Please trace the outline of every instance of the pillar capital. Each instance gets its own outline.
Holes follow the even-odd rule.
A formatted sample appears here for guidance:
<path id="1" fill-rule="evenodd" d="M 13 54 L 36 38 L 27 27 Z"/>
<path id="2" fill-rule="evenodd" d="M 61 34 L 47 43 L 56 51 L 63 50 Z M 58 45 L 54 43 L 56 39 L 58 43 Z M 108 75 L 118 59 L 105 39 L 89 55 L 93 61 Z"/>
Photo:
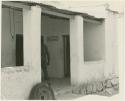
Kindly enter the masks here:
<path id="1" fill-rule="evenodd" d="M 39 6 L 31 6 L 31 11 L 38 13 L 42 11 L 40 10 L 43 9 Z"/>

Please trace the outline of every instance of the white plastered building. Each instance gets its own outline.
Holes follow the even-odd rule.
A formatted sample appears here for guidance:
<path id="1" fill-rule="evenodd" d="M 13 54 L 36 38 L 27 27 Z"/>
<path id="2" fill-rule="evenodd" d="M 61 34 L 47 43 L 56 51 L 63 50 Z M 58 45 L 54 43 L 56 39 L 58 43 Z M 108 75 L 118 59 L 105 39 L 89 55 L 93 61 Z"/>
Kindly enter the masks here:
<path id="1" fill-rule="evenodd" d="M 69 76 L 71 85 L 77 86 L 83 84 L 92 80 L 101 80 L 109 77 L 113 75 L 119 76 L 118 68 L 122 66 L 120 65 L 121 51 L 121 45 L 122 27 L 120 27 L 123 19 L 123 15 L 121 15 L 117 12 L 109 9 L 104 5 L 96 7 L 84 7 L 78 8 L 80 7 L 72 8 L 74 7 L 69 8 L 67 7 L 61 8 L 61 6 L 53 5 L 40 2 L 2 2 L 2 31 L 1 35 L 2 45 L 1 44 L 2 49 L 1 60 L 2 60 L 1 65 L 5 68 L 1 68 L 1 93 L 3 98 L 8 99 L 28 99 L 30 91 L 33 86 L 41 81 L 41 37 L 42 35 L 47 46 L 48 46 L 51 57 L 51 61 L 48 69 L 49 77 L 56 78 L 64 78 L 68 75 Z M 17 58 L 19 58 L 14 55 L 17 53 L 15 45 L 16 45 L 16 39 L 15 37 L 17 33 L 23 35 L 23 49 L 22 47 L 23 55 L 23 62 L 21 66 L 17 66 Z"/>

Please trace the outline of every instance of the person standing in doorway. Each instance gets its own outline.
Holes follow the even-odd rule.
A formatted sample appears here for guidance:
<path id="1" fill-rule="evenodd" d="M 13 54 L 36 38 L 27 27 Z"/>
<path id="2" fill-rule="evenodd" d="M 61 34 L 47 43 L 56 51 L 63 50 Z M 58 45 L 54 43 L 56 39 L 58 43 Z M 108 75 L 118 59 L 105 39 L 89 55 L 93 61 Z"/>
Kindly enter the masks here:
<path id="1" fill-rule="evenodd" d="M 47 47 L 44 43 L 43 37 L 42 36 L 41 43 L 41 67 L 43 68 L 41 68 L 43 72 L 42 71 L 43 75 L 41 75 L 42 77 L 42 82 L 44 80 L 48 80 L 48 73 L 47 66 L 49 65 L 50 59 L 49 52 Z"/>

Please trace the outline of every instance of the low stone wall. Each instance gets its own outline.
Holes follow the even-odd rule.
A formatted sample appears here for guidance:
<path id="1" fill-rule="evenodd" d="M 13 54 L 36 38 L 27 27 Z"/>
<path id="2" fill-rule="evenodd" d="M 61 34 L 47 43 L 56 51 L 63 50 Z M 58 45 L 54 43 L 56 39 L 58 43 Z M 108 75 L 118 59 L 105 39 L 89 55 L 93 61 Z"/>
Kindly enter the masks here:
<path id="1" fill-rule="evenodd" d="M 116 77 L 111 77 L 107 79 L 101 81 L 95 80 L 94 80 L 90 82 L 85 83 L 82 85 L 75 87 L 73 87 L 72 92 L 72 93 L 77 94 L 87 95 L 90 94 L 97 94 L 107 96 L 111 96 L 117 93 L 118 93 L 119 89 L 119 78 L 115 76 Z"/>

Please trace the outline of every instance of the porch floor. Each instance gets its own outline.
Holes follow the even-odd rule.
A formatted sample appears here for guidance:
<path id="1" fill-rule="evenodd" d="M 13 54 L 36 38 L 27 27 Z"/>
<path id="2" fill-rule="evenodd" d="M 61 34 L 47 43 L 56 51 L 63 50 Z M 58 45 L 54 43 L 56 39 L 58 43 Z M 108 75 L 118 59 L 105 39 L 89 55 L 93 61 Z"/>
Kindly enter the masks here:
<path id="1" fill-rule="evenodd" d="M 55 78 L 51 78 L 49 81 L 54 92 L 54 93 L 56 100 L 71 100 L 76 99 L 80 97 L 85 96 L 85 94 L 76 94 L 72 93 L 73 86 L 71 86 L 70 82 L 70 78 L 65 78 L 59 79 Z M 92 95 L 98 95 L 107 96 L 111 96 L 115 94 L 118 94 L 118 90 L 114 90 L 114 88 L 107 88 L 105 93 L 105 90 L 100 92 L 98 92 L 94 94 L 89 94 Z"/>
<path id="2" fill-rule="evenodd" d="M 49 81 L 51 84 L 51 86 L 54 92 L 55 96 L 56 99 L 59 100 L 71 100 L 81 96 L 81 95 L 76 94 L 72 94 L 72 87 L 70 83 L 70 78 L 65 78 L 59 79 L 55 78 L 51 78 Z"/>

